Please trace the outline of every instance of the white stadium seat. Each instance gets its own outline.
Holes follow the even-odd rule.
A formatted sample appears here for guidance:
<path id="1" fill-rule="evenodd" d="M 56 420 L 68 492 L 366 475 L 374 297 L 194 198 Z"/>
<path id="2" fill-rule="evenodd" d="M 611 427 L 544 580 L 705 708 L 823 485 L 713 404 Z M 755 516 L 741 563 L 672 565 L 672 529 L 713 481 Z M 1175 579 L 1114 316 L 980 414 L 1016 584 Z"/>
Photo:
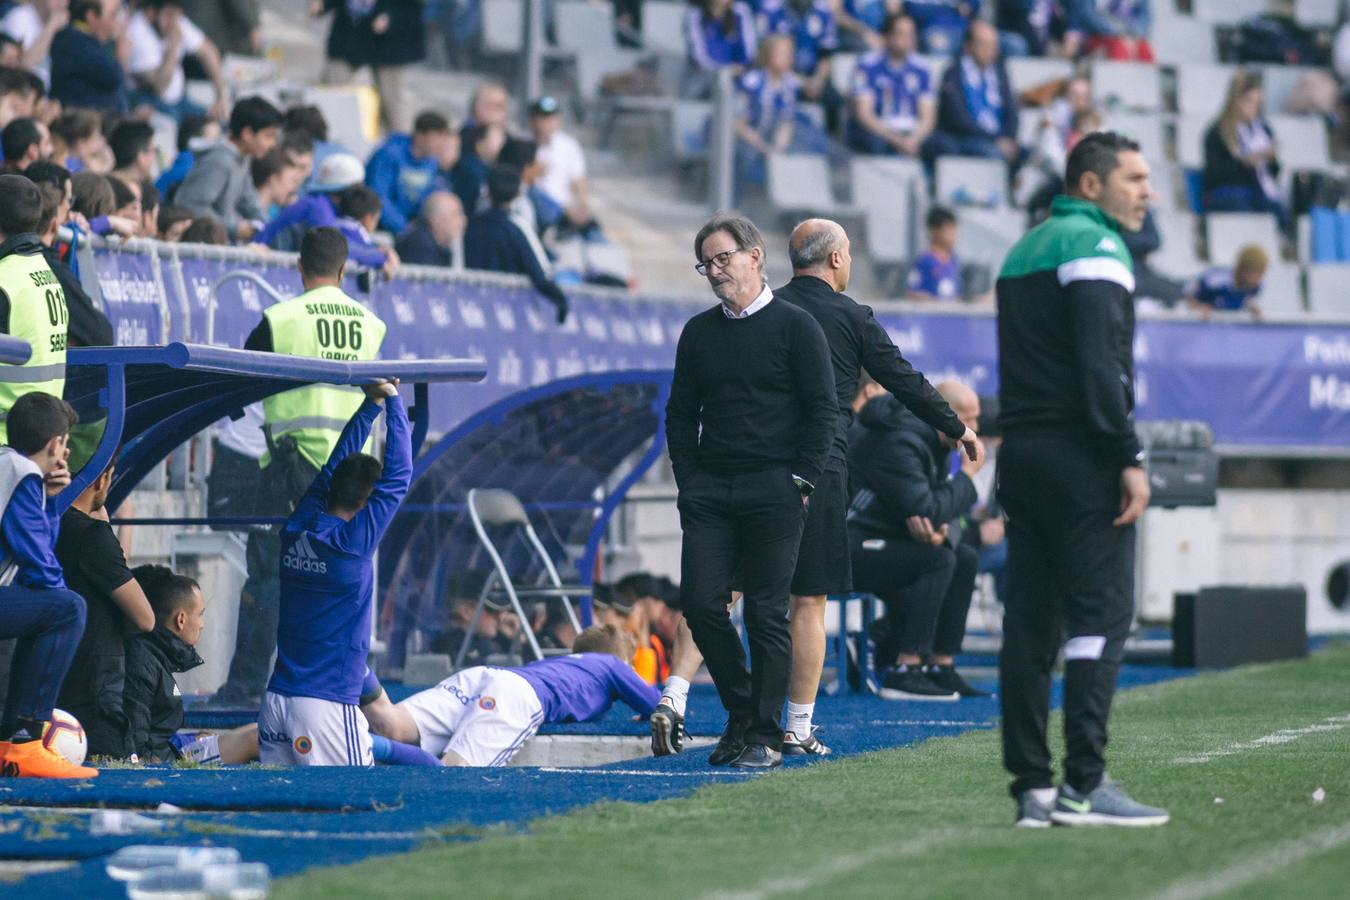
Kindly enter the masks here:
<path id="1" fill-rule="evenodd" d="M 1276 138 L 1278 156 L 1283 169 L 1288 173 L 1298 170 L 1326 170 L 1331 168 L 1327 124 L 1321 117 L 1276 115 L 1268 119 Z"/>
<path id="2" fill-rule="evenodd" d="M 1285 114 L 1288 97 L 1300 79 L 1306 74 L 1316 70 L 1311 67 L 1301 66 L 1285 66 L 1274 65 L 1261 67 L 1264 111 L 1267 116 Z"/>
<path id="3" fill-rule="evenodd" d="M 559 49 L 575 51 L 606 50 L 615 48 L 614 27 L 614 9 L 612 5 L 591 3 L 587 0 L 556 0 L 554 17 L 556 45 Z"/>
<path id="4" fill-rule="evenodd" d="M 916 182 L 922 185 L 923 173 L 921 164 L 916 160 L 901 158 L 856 155 L 851 159 L 850 170 L 851 199 L 854 206 L 864 210 L 883 210 L 895 205 L 902 196 L 907 204 Z"/>
<path id="5" fill-rule="evenodd" d="M 1180 116 L 1176 121 L 1176 141 L 1175 145 L 1176 161 L 1185 169 L 1202 169 L 1204 160 L 1204 138 L 1213 120 L 1197 116 Z"/>
<path id="6" fill-rule="evenodd" d="M 1279 255 L 1280 241 L 1276 219 L 1273 215 L 1260 213 L 1210 213 L 1205 216 L 1208 251 L 1208 259 L 1214 265 L 1231 265 L 1241 247 L 1250 244 L 1260 245 L 1273 258 Z"/>
<path id="7" fill-rule="evenodd" d="M 1195 251 L 1195 216 L 1188 212 L 1176 212 L 1163 209 L 1154 209 L 1154 219 L 1162 240 L 1161 248 L 1148 257 L 1149 265 L 1159 272 L 1174 278 L 1189 279 L 1199 274 L 1206 267 Z"/>
<path id="8" fill-rule="evenodd" d="M 521 51 L 524 16 L 523 0 L 483 0 L 482 46 L 485 52 L 499 54 L 513 54 Z"/>
<path id="9" fill-rule="evenodd" d="M 643 50 L 682 57 L 688 52 L 684 34 L 684 23 L 688 8 L 686 4 L 661 0 L 645 0 L 642 6 L 642 38 Z"/>
<path id="10" fill-rule="evenodd" d="M 1233 75 L 1238 70 L 1238 66 L 1189 63 L 1179 63 L 1176 67 L 1177 109 L 1184 116 L 1199 116 L 1207 120 L 1217 117 L 1221 111 Z"/>
<path id="11" fill-rule="evenodd" d="M 1007 197 L 1007 166 L 1000 160 L 971 157 L 946 156 L 938 158 L 936 165 L 936 184 L 935 199 L 940 204 L 956 204 L 955 196 L 962 191 L 974 198 L 996 197 L 1000 200 L 999 205 L 1004 205 Z"/>
<path id="12" fill-rule="evenodd" d="M 1026 233 L 1026 215 L 1024 211 L 1010 208 L 964 208 L 957 211 L 959 226 L 956 252 L 962 263 L 981 263 L 987 265 L 996 272 L 1001 266 L 1013 244 Z"/>
<path id="13" fill-rule="evenodd" d="M 1307 269 L 1308 283 L 1308 304 L 1310 313 L 1342 315 L 1350 314 L 1350 291 L 1346 291 L 1346 285 L 1350 283 L 1350 263 L 1310 264 Z"/>
<path id="14" fill-rule="evenodd" d="M 1161 114 L 1154 112 L 1135 113 L 1123 112 L 1112 112 L 1105 116 L 1103 124 L 1105 129 L 1119 132 L 1139 143 L 1141 151 L 1148 162 L 1155 168 L 1165 165 L 1167 161 Z"/>
<path id="15" fill-rule="evenodd" d="M 1246 19 L 1269 12 L 1268 0 L 1192 0 L 1192 10 L 1195 17 L 1201 20 L 1218 24 L 1235 25 Z"/>
<path id="16" fill-rule="evenodd" d="M 1183 63 L 1210 64 L 1217 60 L 1216 42 L 1213 25 L 1192 17 L 1179 15 L 1159 22 L 1156 16 L 1151 36 L 1151 42 L 1157 62 L 1162 65 L 1178 65 Z"/>
<path id="17" fill-rule="evenodd" d="M 1336 26 L 1341 12 L 1341 0 L 1294 0 L 1294 18 L 1297 24 L 1309 28 L 1332 28 Z"/>
<path id="18" fill-rule="evenodd" d="M 1272 259 L 1267 271 L 1260 294 L 1257 301 L 1263 312 L 1270 318 L 1295 318 L 1303 316 L 1305 312 L 1304 308 L 1301 272 L 1299 266 Z"/>
<path id="19" fill-rule="evenodd" d="M 1125 109 L 1138 110 L 1157 110 L 1161 108 L 1159 69 L 1155 64 L 1130 62 L 1098 61 L 1092 64 L 1093 92 L 1099 103 L 1109 104 L 1109 99 L 1114 97 L 1117 103 Z"/>
<path id="20" fill-rule="evenodd" d="M 826 213 L 836 210 L 839 206 L 832 195 L 830 173 L 826 157 L 821 155 L 773 153 L 768 158 L 768 197 L 773 206 L 781 212 Z"/>

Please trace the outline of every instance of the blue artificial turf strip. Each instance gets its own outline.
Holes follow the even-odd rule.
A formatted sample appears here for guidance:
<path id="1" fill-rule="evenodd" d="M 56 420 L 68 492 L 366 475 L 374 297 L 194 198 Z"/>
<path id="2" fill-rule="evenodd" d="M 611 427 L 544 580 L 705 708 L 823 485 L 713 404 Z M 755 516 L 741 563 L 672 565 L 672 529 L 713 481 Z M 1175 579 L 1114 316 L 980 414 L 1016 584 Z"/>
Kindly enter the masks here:
<path id="1" fill-rule="evenodd" d="M 245 860 L 265 862 L 277 878 L 312 867 L 354 862 L 367 856 L 403 852 L 429 840 L 472 840 L 481 827 L 521 825 L 540 816 L 606 800 L 648 802 L 686 794 L 704 784 L 757 776 L 706 766 L 707 747 L 660 759 L 645 757 L 581 771 L 538 769 L 315 768 L 278 770 L 253 767 L 107 769 L 92 782 L 0 779 L 0 852 L 0 859 L 80 860 L 75 869 L 27 877 L 23 888 L 89 898 L 125 897 L 124 888 L 103 874 L 103 857 L 122 846 L 137 843 L 205 844 L 237 846 Z M 839 756 L 905 745 L 993 725 L 997 710 L 996 698 L 970 699 L 954 703 L 887 702 L 874 697 L 848 693 L 819 699 L 816 715 L 822 737 Z M 171 823 L 168 829 L 146 835 L 91 836 L 87 808 L 102 806 L 153 810 L 162 801 L 184 808 L 183 814 L 163 817 Z M 715 736 L 721 732 L 725 717 L 711 685 L 692 688 L 687 726 L 691 734 Z M 647 735 L 647 726 L 618 706 L 601 722 L 560 725 L 546 729 L 554 733 Z M 1124 666 L 1119 686 L 1127 688 L 1175 678 L 1191 671 L 1148 666 Z M 813 765 L 815 761 L 789 757 L 785 766 Z"/>

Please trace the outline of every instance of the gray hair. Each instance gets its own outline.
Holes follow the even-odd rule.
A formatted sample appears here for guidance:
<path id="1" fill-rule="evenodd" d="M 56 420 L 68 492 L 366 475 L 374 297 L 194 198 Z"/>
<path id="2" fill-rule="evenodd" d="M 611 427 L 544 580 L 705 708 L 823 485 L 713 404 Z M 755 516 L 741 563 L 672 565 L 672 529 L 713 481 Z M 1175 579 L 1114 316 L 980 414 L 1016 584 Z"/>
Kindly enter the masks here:
<path id="1" fill-rule="evenodd" d="M 808 219 L 795 227 L 789 245 L 789 260 L 794 271 L 808 271 L 822 268 L 833 252 L 842 250 L 842 228 L 832 221 L 821 219 Z"/>
<path id="2" fill-rule="evenodd" d="M 767 255 L 763 238 L 757 226 L 748 218 L 730 213 L 718 213 L 708 220 L 697 233 L 694 242 L 695 259 L 702 263 L 702 245 L 709 236 L 719 231 L 726 232 L 734 241 L 738 249 L 745 250 L 757 248 L 761 251 L 761 265 Z"/>

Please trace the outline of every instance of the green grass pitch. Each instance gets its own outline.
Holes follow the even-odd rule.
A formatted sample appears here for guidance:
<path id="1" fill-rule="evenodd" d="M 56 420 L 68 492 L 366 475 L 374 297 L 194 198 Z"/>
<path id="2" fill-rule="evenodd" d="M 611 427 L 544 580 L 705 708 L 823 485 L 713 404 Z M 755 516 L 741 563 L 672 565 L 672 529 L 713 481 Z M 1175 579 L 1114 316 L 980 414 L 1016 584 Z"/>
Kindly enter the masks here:
<path id="1" fill-rule="evenodd" d="M 771 897 L 1100 898 L 1135 897 L 1350 898 L 1350 647 L 1338 646 L 1300 661 L 1202 675 L 1118 694 L 1108 755 L 1112 775 L 1140 800 L 1168 807 L 1174 820 L 1163 828 L 1014 830 L 996 732 L 980 732 L 702 788 L 687 798 L 647 804 L 604 803 L 473 842 L 372 859 L 357 865 L 310 872 L 278 883 L 274 897 L 437 898 L 710 898 L 748 900 Z"/>

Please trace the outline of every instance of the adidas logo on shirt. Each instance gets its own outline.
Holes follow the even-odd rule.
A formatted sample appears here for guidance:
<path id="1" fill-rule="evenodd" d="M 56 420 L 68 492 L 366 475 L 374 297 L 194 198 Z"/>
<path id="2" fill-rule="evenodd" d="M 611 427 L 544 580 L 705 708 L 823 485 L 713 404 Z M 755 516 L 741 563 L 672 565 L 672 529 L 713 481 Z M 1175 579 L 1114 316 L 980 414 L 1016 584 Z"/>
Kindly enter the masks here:
<path id="1" fill-rule="evenodd" d="M 301 535 L 282 557 L 282 566 L 296 571 L 320 574 L 327 574 L 327 563 L 319 559 L 318 555 L 313 548 L 306 532 Z"/>

